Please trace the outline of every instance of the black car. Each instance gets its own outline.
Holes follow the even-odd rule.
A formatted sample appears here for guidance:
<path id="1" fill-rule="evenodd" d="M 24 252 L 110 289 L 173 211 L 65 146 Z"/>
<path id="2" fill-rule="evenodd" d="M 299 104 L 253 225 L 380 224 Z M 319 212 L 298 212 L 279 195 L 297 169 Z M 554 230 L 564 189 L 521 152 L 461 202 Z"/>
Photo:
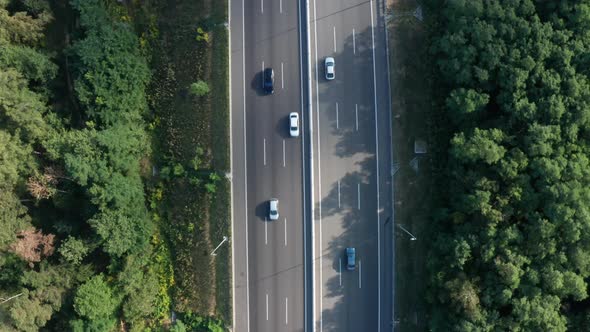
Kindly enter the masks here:
<path id="1" fill-rule="evenodd" d="M 266 68 L 263 73 L 263 88 L 266 93 L 270 94 L 274 93 L 274 72 L 272 68 Z"/>

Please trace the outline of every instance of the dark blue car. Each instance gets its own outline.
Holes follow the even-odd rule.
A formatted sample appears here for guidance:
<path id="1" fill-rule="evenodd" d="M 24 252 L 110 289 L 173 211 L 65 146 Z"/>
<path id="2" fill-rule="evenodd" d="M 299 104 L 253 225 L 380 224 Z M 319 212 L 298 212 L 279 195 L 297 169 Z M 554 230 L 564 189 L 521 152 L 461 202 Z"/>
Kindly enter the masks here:
<path id="1" fill-rule="evenodd" d="M 346 248 L 347 263 L 346 266 L 347 270 L 351 270 L 349 271 L 355 270 L 356 264 L 356 252 L 355 248 L 349 247 L 350 248 Z"/>
<path id="2" fill-rule="evenodd" d="M 274 72 L 272 68 L 266 68 L 263 73 L 263 88 L 265 92 L 269 94 L 273 94 L 274 92 Z"/>

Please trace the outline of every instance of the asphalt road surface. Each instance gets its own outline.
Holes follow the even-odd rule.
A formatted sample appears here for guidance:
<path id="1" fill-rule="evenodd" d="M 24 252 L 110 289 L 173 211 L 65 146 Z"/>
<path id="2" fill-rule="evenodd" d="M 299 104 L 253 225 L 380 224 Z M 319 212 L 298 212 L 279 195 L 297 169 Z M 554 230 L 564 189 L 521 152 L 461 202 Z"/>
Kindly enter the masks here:
<path id="1" fill-rule="evenodd" d="M 312 102 L 314 173 L 314 254 L 314 331 L 392 331 L 392 224 L 392 203 L 390 117 L 390 106 L 387 55 L 381 2 L 352 0 L 330 1 L 310 0 L 310 32 L 312 81 Z M 356 247 L 357 265 L 355 271 L 346 271 L 345 247 Z M 324 77 L 324 59 L 329 56 L 335 58 L 335 80 L 327 81 Z"/>
<path id="2" fill-rule="evenodd" d="M 304 276 L 305 270 L 306 249 L 304 214 L 307 210 L 304 204 L 304 178 L 306 170 L 304 162 L 306 128 L 304 124 L 307 115 L 303 113 L 300 44 L 302 40 L 299 30 L 300 9 L 298 1 L 276 0 L 232 1 L 230 7 L 231 53 L 232 149 L 232 160 L 234 292 L 234 331 L 268 332 L 305 330 L 306 316 L 311 316 L 311 307 L 306 305 L 305 294 L 310 278 Z M 271 67 L 275 73 L 275 92 L 270 96 L 262 91 L 262 70 Z M 299 112 L 302 126 L 300 137 L 291 139 L 288 130 L 288 116 L 290 112 Z M 275 221 L 268 221 L 268 202 L 270 198 L 278 198 L 280 218 Z M 304 314 L 307 307 L 309 314 Z"/>
<path id="3" fill-rule="evenodd" d="M 343 1 L 231 0 L 230 5 L 231 56 L 232 191 L 234 307 L 234 331 L 262 332 L 267 331 L 391 331 L 393 268 L 392 248 L 391 169 L 390 110 L 386 49 L 381 4 L 374 1 Z M 262 91 L 261 72 L 267 66 L 275 70 L 275 94 L 266 96 Z M 287 117 L 290 112 L 300 112 L 301 134 L 298 139 L 288 137 Z M 330 55 L 336 59 L 336 79 L 329 82 L 324 79 L 323 59 Z M 357 249 L 357 269 L 346 272 L 344 250 L 350 246 Z M 279 221 L 268 221 L 268 201 L 272 196 L 279 199 Z"/>

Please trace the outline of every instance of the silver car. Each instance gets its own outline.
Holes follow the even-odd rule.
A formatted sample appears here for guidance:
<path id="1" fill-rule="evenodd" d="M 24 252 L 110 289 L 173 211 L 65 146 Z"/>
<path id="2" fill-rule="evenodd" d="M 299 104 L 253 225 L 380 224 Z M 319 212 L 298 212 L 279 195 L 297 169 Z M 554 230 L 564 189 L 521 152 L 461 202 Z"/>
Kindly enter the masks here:
<path id="1" fill-rule="evenodd" d="M 275 221 L 273 220 L 278 220 L 279 216 L 278 207 L 279 202 L 278 199 L 274 198 L 271 198 L 269 202 L 269 219 Z"/>
<path id="2" fill-rule="evenodd" d="M 335 61 L 333 57 L 329 57 L 325 58 L 325 76 L 327 80 L 333 80 L 335 77 Z"/>

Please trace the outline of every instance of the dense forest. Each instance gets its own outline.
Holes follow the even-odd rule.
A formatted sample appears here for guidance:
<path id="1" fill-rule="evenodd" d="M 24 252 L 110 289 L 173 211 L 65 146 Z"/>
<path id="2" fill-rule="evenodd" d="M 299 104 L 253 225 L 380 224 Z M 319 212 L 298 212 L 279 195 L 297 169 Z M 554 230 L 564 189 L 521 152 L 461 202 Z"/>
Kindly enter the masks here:
<path id="1" fill-rule="evenodd" d="M 590 331 L 590 301 L 588 295 L 590 272 L 590 119 L 590 5 L 584 1 L 509 0 L 504 1 L 458 0 L 454 1 L 427 1 L 432 17 L 430 24 L 433 85 L 438 93 L 435 103 L 440 111 L 433 116 L 436 175 L 440 208 L 435 211 L 432 226 L 433 242 L 429 256 L 430 300 L 432 304 L 431 329 L 435 331 Z"/>
<path id="2" fill-rule="evenodd" d="M 144 117 L 147 107 L 145 90 L 151 76 L 145 60 L 140 54 L 138 39 L 128 24 L 113 21 L 99 0 L 76 0 L 69 3 L 37 0 L 8 1 L 0 0 L 0 226 L 0 291 L 2 299 L 0 310 L 0 331 L 108 331 L 125 327 L 140 332 L 160 314 L 168 315 L 167 294 L 160 292 L 153 240 L 154 226 L 146 208 L 142 178 L 142 159 L 150 153 Z M 62 13 L 61 21 L 54 20 L 53 6 Z"/>

